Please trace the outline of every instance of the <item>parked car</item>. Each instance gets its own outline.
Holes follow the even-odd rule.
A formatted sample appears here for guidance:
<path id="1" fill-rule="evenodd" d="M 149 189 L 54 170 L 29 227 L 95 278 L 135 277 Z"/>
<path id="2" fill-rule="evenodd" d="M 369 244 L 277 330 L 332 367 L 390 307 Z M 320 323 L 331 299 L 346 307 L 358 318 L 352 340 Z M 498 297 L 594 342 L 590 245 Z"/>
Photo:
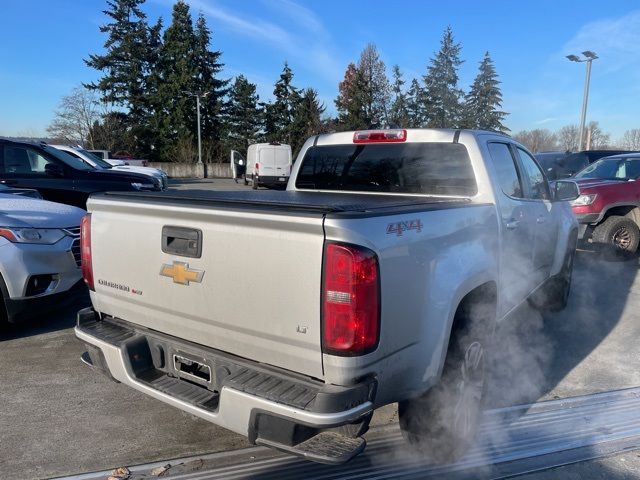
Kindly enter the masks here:
<path id="1" fill-rule="evenodd" d="M 150 176 L 160 180 L 163 189 L 168 188 L 168 177 L 165 172 L 157 168 L 125 165 L 114 166 L 106 161 L 92 154 L 83 148 L 64 145 L 51 145 L 51 146 L 80 159 L 87 164 L 97 169 L 102 170 L 126 171 Z"/>
<path id="2" fill-rule="evenodd" d="M 555 172 L 562 160 L 573 153 L 569 151 L 549 151 L 547 152 L 540 152 L 535 154 L 535 158 L 544 171 L 547 176 L 551 180 L 556 180 L 556 174 Z"/>
<path id="3" fill-rule="evenodd" d="M 86 150 L 90 153 L 101 158 L 105 161 L 113 166 L 124 166 L 129 165 L 133 166 L 148 167 L 150 163 L 146 160 L 135 159 L 127 152 L 118 152 L 114 154 L 107 150 Z"/>
<path id="4" fill-rule="evenodd" d="M 86 293 L 86 288 L 81 276 L 79 239 L 81 219 L 86 211 L 78 208 L 27 197 L 3 193 L 0 189 L 0 303 L 0 324 L 8 322 L 13 324 L 38 315 Z"/>
<path id="5" fill-rule="evenodd" d="M 603 157 L 630 152 L 623 150 L 589 150 L 585 151 L 577 152 L 559 158 L 557 162 L 553 162 L 547 167 L 545 172 L 550 180 L 562 179 L 569 178 L 587 166 Z"/>
<path id="6" fill-rule="evenodd" d="M 173 191 L 146 193 L 109 193 L 91 197 L 82 225 L 81 246 L 84 275 L 94 306 L 79 313 L 76 334 L 88 347 L 82 360 L 116 380 L 178 408 L 246 436 L 253 443 L 273 447 L 320 462 L 344 463 L 365 447 L 362 437 L 376 408 L 399 401 L 400 427 L 407 441 L 440 463 L 459 457 L 472 440 L 480 415 L 486 376 L 485 362 L 495 324 L 528 298 L 540 309 L 563 309 L 568 299 L 578 226 L 568 203 L 579 195 L 575 182 L 559 180 L 552 189 L 531 154 L 509 137 L 489 132 L 450 130 L 381 130 L 336 133 L 312 137 L 303 145 L 285 192 L 249 192 Z"/>
<path id="7" fill-rule="evenodd" d="M 581 239 L 605 246 L 610 250 L 632 253 L 637 250 L 640 238 L 640 153 L 633 153 L 605 157 L 590 165 L 578 173 L 574 177 L 580 188 L 580 196 L 572 202 L 573 210 L 580 223 L 580 235 Z"/>
<path id="8" fill-rule="evenodd" d="M 47 200 L 85 208 L 87 199 L 92 193 L 110 190 L 119 191 L 162 190 L 162 183 L 153 177 L 136 173 L 108 170 L 98 170 L 88 165 L 79 159 L 45 144 L 12 141 L 0 139 L 0 183 L 12 187 L 36 189 Z"/>
<path id="9" fill-rule="evenodd" d="M 291 171 L 292 161 L 291 146 L 277 143 L 261 143 L 249 145 L 247 152 L 247 162 L 244 183 L 246 186 L 251 181 L 253 189 L 257 189 L 260 185 L 269 187 L 278 186 L 286 186 Z"/>

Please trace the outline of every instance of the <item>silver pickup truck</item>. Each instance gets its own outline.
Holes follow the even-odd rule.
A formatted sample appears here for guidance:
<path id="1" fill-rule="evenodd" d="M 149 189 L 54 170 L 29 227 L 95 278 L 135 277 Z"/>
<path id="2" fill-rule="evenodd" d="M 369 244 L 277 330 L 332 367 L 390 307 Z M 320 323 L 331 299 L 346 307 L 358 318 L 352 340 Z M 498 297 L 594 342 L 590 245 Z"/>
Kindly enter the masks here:
<path id="1" fill-rule="evenodd" d="M 251 442 L 284 450 L 319 462 L 344 463 L 365 448 L 363 435 L 376 408 L 398 401 L 401 430 L 410 444 L 440 463 L 459 457 L 473 437 L 478 420 L 494 326 L 527 298 L 539 308 L 560 309 L 567 303 L 578 227 L 567 201 L 578 197 L 577 184 L 566 180 L 550 185 L 530 153 L 507 136 L 481 131 L 415 129 L 347 132 L 315 136 L 306 142 L 298 156 L 286 191 L 256 192 L 175 191 L 140 193 L 109 193 L 91 196 L 81 230 L 82 269 L 94 306 L 79 313 L 75 335 L 88 346 L 82 360 L 113 379 L 185 411 L 248 437 Z"/>

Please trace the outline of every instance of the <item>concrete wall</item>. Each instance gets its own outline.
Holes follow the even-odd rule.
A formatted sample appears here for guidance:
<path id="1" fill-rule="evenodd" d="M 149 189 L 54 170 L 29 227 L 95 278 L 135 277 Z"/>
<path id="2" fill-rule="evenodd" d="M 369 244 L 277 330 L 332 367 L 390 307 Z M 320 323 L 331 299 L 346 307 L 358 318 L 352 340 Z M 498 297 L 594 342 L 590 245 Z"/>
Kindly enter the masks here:
<path id="1" fill-rule="evenodd" d="M 206 176 L 209 178 L 231 178 L 230 163 L 210 163 L 206 165 Z"/>
<path id="2" fill-rule="evenodd" d="M 230 178 L 230 168 L 228 163 L 215 163 L 199 165 L 195 163 L 157 162 L 150 162 L 148 166 L 152 167 L 162 169 L 172 178 L 203 178 L 207 177 L 212 178 Z"/>

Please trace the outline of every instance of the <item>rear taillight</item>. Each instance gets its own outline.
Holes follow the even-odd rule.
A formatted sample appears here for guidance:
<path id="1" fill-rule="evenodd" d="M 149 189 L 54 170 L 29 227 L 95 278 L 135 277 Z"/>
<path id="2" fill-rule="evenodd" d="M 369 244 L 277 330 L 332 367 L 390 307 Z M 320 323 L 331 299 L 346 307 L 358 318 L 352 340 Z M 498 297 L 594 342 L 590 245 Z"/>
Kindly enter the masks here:
<path id="1" fill-rule="evenodd" d="M 403 129 L 404 130 L 372 130 L 358 131 L 354 132 L 353 143 L 359 144 L 368 143 L 386 143 L 405 142 L 407 138 L 407 131 Z"/>
<path id="2" fill-rule="evenodd" d="M 371 352 L 377 347 L 379 335 L 380 297 L 378 258 L 373 251 L 362 247 L 335 243 L 326 243 L 325 250 L 323 272 L 322 309 L 322 346 L 325 353 L 339 355 L 361 355 Z"/>
<path id="3" fill-rule="evenodd" d="M 91 214 L 87 214 L 81 219 L 80 241 L 81 263 L 81 267 L 83 278 L 87 286 L 90 290 L 94 290 L 94 282 L 92 264 L 91 239 Z"/>
<path id="4" fill-rule="evenodd" d="M 256 163 L 255 166 L 255 170 L 256 174 L 258 173 L 259 169 L 259 163 Z"/>

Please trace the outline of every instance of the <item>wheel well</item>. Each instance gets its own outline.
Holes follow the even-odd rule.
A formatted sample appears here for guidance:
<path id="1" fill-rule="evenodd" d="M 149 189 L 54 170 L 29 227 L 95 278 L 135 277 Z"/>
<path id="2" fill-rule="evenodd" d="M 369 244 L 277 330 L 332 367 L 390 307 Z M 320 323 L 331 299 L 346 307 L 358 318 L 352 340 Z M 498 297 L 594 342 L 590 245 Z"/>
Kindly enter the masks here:
<path id="1" fill-rule="evenodd" d="M 604 214 L 603 221 L 610 216 L 625 216 L 633 220 L 640 228 L 640 207 L 632 205 L 628 205 L 624 206 L 617 206 L 610 209 Z"/>
<path id="2" fill-rule="evenodd" d="M 0 327 L 8 322 L 8 315 L 5 302 L 5 298 L 9 296 L 7 288 L 3 277 L 0 272 Z"/>
<path id="3" fill-rule="evenodd" d="M 496 314 L 497 300 L 497 287 L 495 282 L 488 282 L 475 288 L 464 296 L 459 304 L 454 317 L 450 338 L 450 342 L 462 331 L 467 331 L 478 328 L 489 330 L 483 333 L 492 334 Z"/>

